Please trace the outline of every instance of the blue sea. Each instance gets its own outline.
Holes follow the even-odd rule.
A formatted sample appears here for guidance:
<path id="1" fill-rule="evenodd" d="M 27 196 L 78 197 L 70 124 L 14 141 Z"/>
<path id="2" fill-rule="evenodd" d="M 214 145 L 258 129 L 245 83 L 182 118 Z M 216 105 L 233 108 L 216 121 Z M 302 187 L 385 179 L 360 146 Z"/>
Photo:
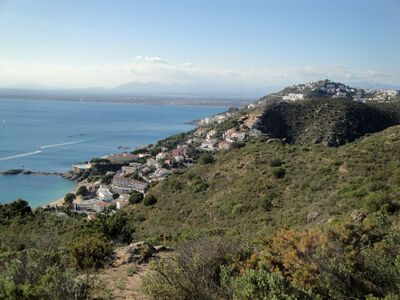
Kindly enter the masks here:
<path id="1" fill-rule="evenodd" d="M 19 168 L 34 171 L 57 172 L 63 172 L 67 170 L 74 164 L 109 154 L 131 150 L 138 146 L 151 143 L 176 133 L 187 131 L 195 127 L 186 123 L 192 120 L 202 118 L 224 111 L 225 107 L 126 104 L 118 103 L 23 100 L 0 99 L 0 170 Z M 0 203 L 6 203 L 19 198 L 27 200 L 32 207 L 43 205 L 63 196 L 75 185 L 71 182 L 56 176 L 32 175 L 17 175 L 15 176 L 0 176 Z M 120 149 L 127 146 L 128 150 Z"/>

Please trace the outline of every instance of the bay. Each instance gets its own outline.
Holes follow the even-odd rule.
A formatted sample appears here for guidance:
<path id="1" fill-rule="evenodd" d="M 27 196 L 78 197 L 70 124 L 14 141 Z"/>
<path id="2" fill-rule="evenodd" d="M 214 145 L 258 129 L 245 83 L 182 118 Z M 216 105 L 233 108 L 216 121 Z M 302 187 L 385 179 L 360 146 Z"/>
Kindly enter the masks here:
<path id="1" fill-rule="evenodd" d="M 33 171 L 52 172 L 63 172 L 67 170 L 74 164 L 116 152 L 130 151 L 138 146 L 151 143 L 174 134 L 191 130 L 194 126 L 186 123 L 192 120 L 207 117 L 226 110 L 226 107 L 204 106 L 158 105 L 149 105 L 114 103 L 30 100 L 22 100 L 0 99 L 0 170 L 19 168 Z M 72 188 L 73 184 L 57 176 L 20 175 L 16 176 L 0 176 L 0 202 L 5 203 L 20 198 L 27 200 L 33 207 L 43 205 L 62 196 Z"/>

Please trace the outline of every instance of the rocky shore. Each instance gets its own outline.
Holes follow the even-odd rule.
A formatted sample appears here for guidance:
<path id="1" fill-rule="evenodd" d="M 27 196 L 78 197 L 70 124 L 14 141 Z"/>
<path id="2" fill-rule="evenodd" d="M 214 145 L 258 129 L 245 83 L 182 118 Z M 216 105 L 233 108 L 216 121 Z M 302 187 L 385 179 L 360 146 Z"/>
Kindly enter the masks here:
<path id="1" fill-rule="evenodd" d="M 0 171 L 0 175 L 7 175 L 7 176 L 23 174 L 21 175 L 52 175 L 63 176 L 64 174 L 60 172 L 53 172 L 37 171 L 33 171 L 22 169 L 6 169 L 8 170 Z"/>

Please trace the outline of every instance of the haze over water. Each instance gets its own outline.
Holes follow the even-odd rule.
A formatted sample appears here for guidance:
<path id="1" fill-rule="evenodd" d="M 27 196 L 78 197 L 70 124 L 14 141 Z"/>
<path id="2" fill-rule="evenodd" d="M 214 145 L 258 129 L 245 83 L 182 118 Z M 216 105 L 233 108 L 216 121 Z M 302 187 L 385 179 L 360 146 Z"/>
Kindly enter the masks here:
<path id="1" fill-rule="evenodd" d="M 223 107 L 179 106 L 167 105 L 144 105 L 112 103 L 22 100 L 14 100 L 0 99 L 0 170 L 15 168 L 23 168 L 27 170 L 53 172 L 63 172 L 67 170 L 74 164 L 113 153 L 128 151 L 138 146 L 151 143 L 176 133 L 191 130 L 193 126 L 184 123 L 192 120 L 212 115 L 227 109 Z M 56 176 L 20 175 L 16 176 L 0 176 L 0 202 L 4 203 L 20 198 L 28 200 L 32 206 L 42 205 L 62 196 L 72 188 L 73 184 Z M 119 149 L 119 147 L 128 147 L 129 149 Z"/>

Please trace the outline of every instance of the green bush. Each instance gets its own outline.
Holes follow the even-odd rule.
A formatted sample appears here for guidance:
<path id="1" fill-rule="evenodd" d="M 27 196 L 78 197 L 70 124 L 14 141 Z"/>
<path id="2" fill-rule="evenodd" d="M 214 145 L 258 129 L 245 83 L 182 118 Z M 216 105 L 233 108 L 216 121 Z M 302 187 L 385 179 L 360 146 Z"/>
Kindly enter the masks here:
<path id="1" fill-rule="evenodd" d="M 387 195 L 386 193 L 376 192 L 371 192 L 365 197 L 364 201 L 364 205 L 365 209 L 369 212 L 375 212 L 381 209 L 384 205 L 388 205 L 391 206 L 391 201 Z"/>
<path id="2" fill-rule="evenodd" d="M 222 283 L 231 293 L 230 298 L 236 300 L 253 300 L 276 299 L 285 299 L 289 300 L 300 299 L 313 299 L 300 289 L 293 286 L 291 282 L 280 274 L 280 273 L 268 271 L 265 267 L 258 267 L 255 269 L 248 269 L 239 274 L 231 274 L 231 268 L 223 266 L 221 273 L 221 279 Z"/>
<path id="3" fill-rule="evenodd" d="M 213 239 L 207 238 L 185 242 L 178 247 L 174 256 L 155 262 L 153 266 L 153 272 L 149 272 L 143 280 L 143 291 L 154 299 L 172 299 L 176 300 L 195 299 L 214 300 L 227 299 L 229 295 L 229 291 L 221 285 L 220 274 L 221 266 L 235 260 L 240 254 L 242 247 L 236 243 L 218 238 Z"/>
<path id="4" fill-rule="evenodd" d="M 280 167 L 276 167 L 272 169 L 272 173 L 274 177 L 278 179 L 283 178 L 286 174 L 286 170 L 283 168 Z"/>
<path id="5" fill-rule="evenodd" d="M 16 300 L 47 299 L 51 300 L 66 299 L 90 299 L 89 295 L 93 281 L 89 276 L 81 276 L 77 279 L 79 275 L 74 269 L 67 266 L 67 259 L 62 252 L 54 251 L 30 251 L 17 252 L 7 256 L 4 253 L 0 258 L 0 265 L 1 269 L 0 280 L 0 299 L 7 300 Z"/>
<path id="6" fill-rule="evenodd" d="M 144 199 L 144 205 L 147 206 L 151 206 L 157 203 L 157 198 L 153 195 L 149 194 L 151 195 L 147 195 Z"/>
<path id="7" fill-rule="evenodd" d="M 143 199 L 144 198 L 143 194 L 137 191 L 135 191 L 131 193 L 129 199 L 129 203 L 131 204 L 135 204 L 140 203 Z"/>
<path id="8" fill-rule="evenodd" d="M 70 246 L 70 249 L 74 264 L 77 268 L 82 269 L 97 269 L 105 265 L 108 260 L 113 252 L 110 244 L 104 236 L 97 233 L 85 233 L 87 234 L 82 234 L 74 240 Z"/>
<path id="9" fill-rule="evenodd" d="M 76 195 L 72 193 L 67 193 L 64 198 L 64 204 L 69 207 L 71 207 L 72 206 L 73 202 L 76 198 Z"/>
<path id="10" fill-rule="evenodd" d="M 83 185 L 79 187 L 76 193 L 76 195 L 81 196 L 86 196 L 88 194 L 88 190 L 86 186 Z"/>
<path id="11" fill-rule="evenodd" d="M 284 161 L 280 159 L 272 159 L 269 164 L 272 167 L 280 167 L 283 163 L 284 165 Z"/>
<path id="12" fill-rule="evenodd" d="M 214 156 L 213 158 L 212 154 L 208 153 L 202 153 L 199 158 L 199 160 L 198 160 L 200 164 L 210 164 L 214 162 Z"/>
<path id="13" fill-rule="evenodd" d="M 6 204 L 0 204 L 0 224 L 4 223 L 8 223 L 11 219 L 18 218 L 23 218 L 32 213 L 31 207 L 29 206 L 27 201 L 20 199 L 17 200 Z"/>

